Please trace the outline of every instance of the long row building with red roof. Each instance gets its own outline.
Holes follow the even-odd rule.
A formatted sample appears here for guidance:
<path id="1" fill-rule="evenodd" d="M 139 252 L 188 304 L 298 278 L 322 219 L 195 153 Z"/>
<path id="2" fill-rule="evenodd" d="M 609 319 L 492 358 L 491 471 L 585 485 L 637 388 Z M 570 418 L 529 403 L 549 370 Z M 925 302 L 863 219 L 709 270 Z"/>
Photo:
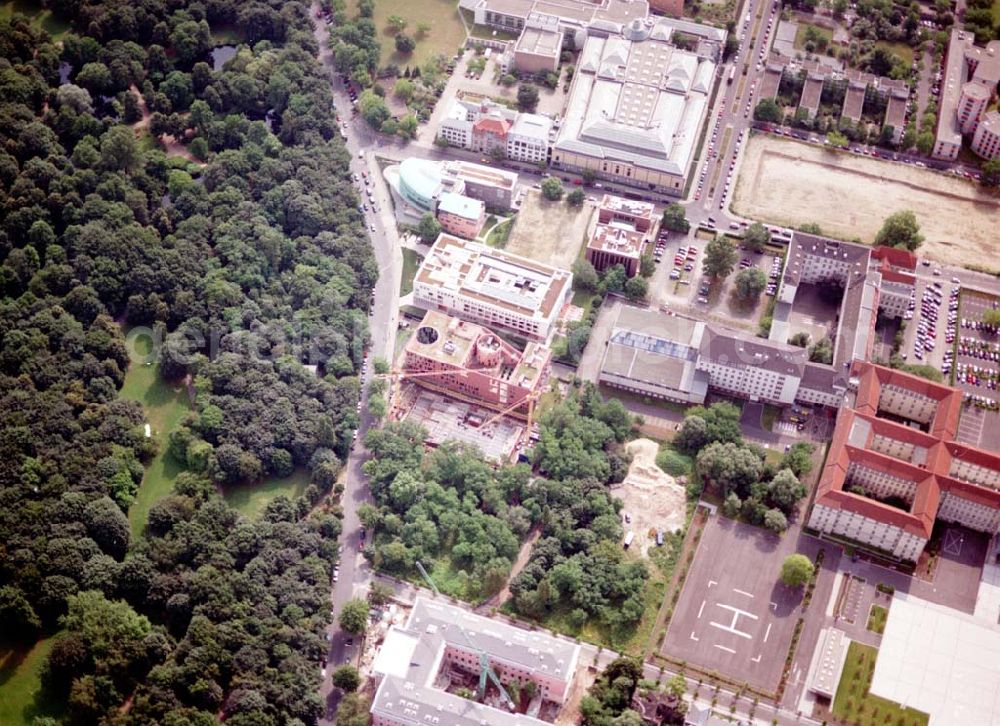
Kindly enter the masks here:
<path id="1" fill-rule="evenodd" d="M 817 531 L 844 537 L 903 560 L 916 561 L 931 536 L 935 521 L 940 519 L 994 535 L 1000 530 L 1000 455 L 955 441 L 962 404 L 962 391 L 914 375 L 857 360 L 852 365 L 847 404 L 840 411 L 808 525 Z"/>

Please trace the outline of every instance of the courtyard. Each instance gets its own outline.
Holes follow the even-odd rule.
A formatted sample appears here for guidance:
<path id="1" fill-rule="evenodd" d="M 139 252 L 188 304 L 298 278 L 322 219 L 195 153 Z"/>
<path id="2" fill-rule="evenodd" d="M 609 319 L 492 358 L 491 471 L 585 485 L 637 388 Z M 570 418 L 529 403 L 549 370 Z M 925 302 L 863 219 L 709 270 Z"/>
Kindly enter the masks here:
<path id="1" fill-rule="evenodd" d="M 914 210 L 926 239 L 920 251 L 931 258 L 963 266 L 984 266 L 996 269 L 993 226 L 1000 209 L 1000 200 L 980 190 L 976 184 L 914 166 L 843 153 L 755 132 L 750 136 L 742 158 L 732 202 L 732 210 L 740 215 L 784 226 L 796 227 L 810 223 L 818 224 L 824 234 L 844 239 L 871 242 L 890 213 L 905 209 Z"/>

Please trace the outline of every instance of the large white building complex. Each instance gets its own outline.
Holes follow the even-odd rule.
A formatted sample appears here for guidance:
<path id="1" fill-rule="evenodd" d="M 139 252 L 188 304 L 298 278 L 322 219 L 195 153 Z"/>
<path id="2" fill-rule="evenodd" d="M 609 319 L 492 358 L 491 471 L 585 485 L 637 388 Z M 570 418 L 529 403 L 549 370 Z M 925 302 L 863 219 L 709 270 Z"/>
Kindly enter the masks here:
<path id="1" fill-rule="evenodd" d="M 375 659 L 372 670 L 378 684 L 371 708 L 373 726 L 542 726 L 548 723 L 534 716 L 545 703 L 560 705 L 565 702 L 579 660 L 580 645 L 536 631 L 527 631 L 447 604 L 418 597 L 405 626 L 390 628 Z M 535 683 L 536 695 L 526 715 L 499 708 L 499 693 L 486 703 L 478 703 L 448 690 L 454 675 L 469 680 L 479 680 L 481 654 L 485 654 L 490 666 L 503 685 Z"/>
<path id="2" fill-rule="evenodd" d="M 429 310 L 436 310 L 493 328 L 504 330 L 533 340 L 548 340 L 554 331 L 557 317 L 571 296 L 572 273 L 478 243 L 468 241 L 446 234 L 441 234 L 425 258 L 415 277 L 413 293 L 415 304 Z"/>
<path id="3" fill-rule="evenodd" d="M 1000 156 L 1000 112 L 995 108 L 988 110 L 995 97 L 1000 77 L 1000 40 L 992 40 L 985 47 L 975 46 L 973 33 L 961 30 L 956 27 L 952 30 L 945 63 L 945 78 L 943 83 L 933 157 L 955 161 L 958 157 L 964 138 L 969 140 L 971 151 L 984 158 L 991 159 Z"/>
<path id="4" fill-rule="evenodd" d="M 707 111 L 725 31 L 682 21 L 651 17 L 633 20 L 616 33 L 590 31 L 584 40 L 563 123 L 552 150 L 552 167 L 576 173 L 594 173 L 598 178 L 662 194 L 681 195 Z M 699 36 L 696 52 L 681 49 L 671 43 L 676 32 Z"/>
<path id="5" fill-rule="evenodd" d="M 599 381 L 611 386 L 682 403 L 703 403 L 710 388 L 741 398 L 786 406 L 795 403 L 839 407 L 847 394 L 850 363 L 870 357 L 878 311 L 890 317 L 901 317 L 914 295 L 916 257 L 905 251 L 881 247 L 872 248 L 796 232 L 792 239 L 775 304 L 770 337 L 766 340 L 716 324 L 650 310 L 622 306 L 603 359 Z M 794 314 L 797 295 L 805 286 L 833 282 L 844 288 L 838 311 L 836 333 L 832 336 L 833 359 L 830 364 L 809 362 L 806 349 L 787 344 L 796 327 Z"/>

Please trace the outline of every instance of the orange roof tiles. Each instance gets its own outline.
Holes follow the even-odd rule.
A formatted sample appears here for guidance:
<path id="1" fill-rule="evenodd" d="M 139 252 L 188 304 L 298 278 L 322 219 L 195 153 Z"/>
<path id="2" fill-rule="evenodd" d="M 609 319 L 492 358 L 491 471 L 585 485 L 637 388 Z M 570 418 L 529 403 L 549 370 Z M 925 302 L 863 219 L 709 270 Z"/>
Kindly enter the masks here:
<path id="1" fill-rule="evenodd" d="M 855 407 L 841 409 L 834 431 L 827 460 L 818 485 L 816 503 L 831 508 L 851 511 L 926 538 L 930 537 L 943 491 L 992 507 L 1000 507 L 1000 491 L 953 478 L 949 474 L 953 459 L 959 459 L 989 469 L 1000 470 L 1000 455 L 954 442 L 961 405 L 961 392 L 951 387 L 896 370 L 861 361 L 854 361 L 851 374 L 858 377 Z M 843 490 L 851 463 L 860 464 L 916 483 L 913 501 L 908 512 L 865 496 Z M 877 416 L 879 396 L 883 385 L 892 385 L 916 392 L 939 402 L 928 433 Z M 853 427 L 858 420 L 869 423 L 874 434 L 925 448 L 926 458 L 921 466 L 869 449 L 853 445 L 850 438 Z"/>

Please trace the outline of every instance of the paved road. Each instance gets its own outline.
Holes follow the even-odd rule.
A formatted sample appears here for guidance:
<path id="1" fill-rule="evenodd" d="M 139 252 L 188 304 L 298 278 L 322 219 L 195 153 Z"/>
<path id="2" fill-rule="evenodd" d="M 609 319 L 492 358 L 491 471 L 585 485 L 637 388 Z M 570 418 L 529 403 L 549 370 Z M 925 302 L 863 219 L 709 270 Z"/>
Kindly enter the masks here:
<path id="1" fill-rule="evenodd" d="M 348 113 L 341 113 L 341 120 L 348 123 L 346 147 L 351 153 L 351 173 L 358 173 L 365 169 L 375 181 L 375 192 L 378 202 L 378 212 L 369 209 L 364 220 L 369 229 L 379 274 L 374 293 L 374 311 L 370 318 L 371 346 L 372 356 L 392 358 L 397 323 L 397 302 L 402 266 L 400 246 L 387 194 L 370 151 L 376 143 L 375 137 L 358 118 L 350 119 Z M 373 423 L 367 412 L 367 390 L 362 393 L 362 419 L 358 439 L 346 463 L 345 489 L 341 501 L 343 508 L 343 552 L 339 566 L 339 577 L 331 591 L 331 608 L 335 618 L 343 604 L 355 595 L 366 590 L 372 574 L 360 552 L 360 523 L 357 512 L 360 505 L 369 500 L 369 493 L 361 467 L 367 454 L 362 443 L 364 434 Z M 325 24 L 314 16 L 319 4 L 313 4 L 314 33 L 320 50 L 320 61 L 330 73 L 336 107 L 342 111 L 351 107 L 340 78 L 333 73 L 332 56 L 328 46 L 328 30 Z M 357 644 L 348 645 L 348 638 L 333 624 L 328 631 L 330 646 L 327 660 L 328 670 L 357 656 Z M 320 695 L 326 709 L 320 724 L 333 724 L 338 695 L 332 687 L 328 678 L 323 679 Z M 372 367 L 368 367 L 364 382 L 371 381 Z"/>

